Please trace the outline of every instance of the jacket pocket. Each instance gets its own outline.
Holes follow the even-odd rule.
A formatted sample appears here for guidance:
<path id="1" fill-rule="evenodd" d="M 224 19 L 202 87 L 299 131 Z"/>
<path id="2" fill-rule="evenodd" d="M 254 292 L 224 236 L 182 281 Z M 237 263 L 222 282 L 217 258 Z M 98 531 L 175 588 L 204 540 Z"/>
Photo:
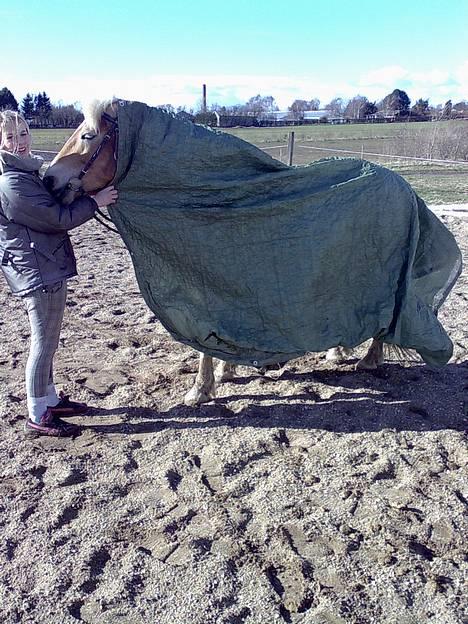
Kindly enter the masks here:
<path id="1" fill-rule="evenodd" d="M 30 273 L 30 268 L 27 264 L 21 263 L 21 256 L 15 255 L 11 250 L 7 249 L 0 249 L 0 262 L 1 266 L 5 273 L 7 272 L 9 267 L 17 273 L 22 274 L 26 274 Z"/>
<path id="2" fill-rule="evenodd" d="M 56 250 L 54 250 L 54 252 L 50 253 L 37 245 L 34 241 L 30 241 L 30 248 L 35 251 L 35 252 L 40 254 L 52 262 L 57 262 L 55 255 L 54 256 Z"/>
<path id="3" fill-rule="evenodd" d="M 54 249 L 53 253 L 56 254 L 61 250 L 63 251 L 64 255 L 70 257 L 74 258 L 74 255 L 72 245 L 70 239 L 67 237 L 61 241 L 61 243 Z"/>
<path id="4" fill-rule="evenodd" d="M 66 236 L 54 250 L 53 253 L 55 257 L 55 261 L 64 269 L 71 266 L 71 264 L 75 265 L 76 261 L 70 239 Z"/>

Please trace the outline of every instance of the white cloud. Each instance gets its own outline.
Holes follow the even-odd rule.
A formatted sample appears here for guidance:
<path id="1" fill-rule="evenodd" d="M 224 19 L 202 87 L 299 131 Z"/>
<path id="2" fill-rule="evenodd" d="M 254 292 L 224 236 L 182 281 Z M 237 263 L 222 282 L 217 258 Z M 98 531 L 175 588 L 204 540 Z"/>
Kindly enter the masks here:
<path id="1" fill-rule="evenodd" d="M 427 71 L 413 71 L 400 66 L 385 66 L 368 72 L 362 76 L 356 84 L 358 89 L 371 100 L 380 99 L 394 89 L 399 88 L 406 91 L 414 103 L 418 98 L 430 99 L 432 104 L 441 103 L 450 98 L 454 102 L 468 98 L 468 61 L 465 61 L 451 71 L 444 70 L 435 67 Z"/>
<path id="2" fill-rule="evenodd" d="M 455 69 L 454 74 L 456 80 L 464 87 L 465 91 L 465 99 L 468 99 L 468 59 L 457 68 Z"/>
<path id="3" fill-rule="evenodd" d="M 400 66 L 388 66 L 366 72 L 357 83 L 364 89 L 369 86 L 374 87 L 378 86 L 386 88 L 399 82 L 406 79 L 408 75 L 408 70 Z"/>
<path id="4" fill-rule="evenodd" d="M 400 66 L 386 66 L 368 71 L 352 80 L 339 82 L 333 81 L 328 82 L 309 76 L 233 75 L 150 75 L 144 78 L 68 78 L 64 80 L 45 81 L 41 79 L 22 81 L 13 76 L 3 76 L 2 80 L 20 100 L 28 90 L 34 93 L 45 90 L 53 102 L 81 102 L 90 98 L 106 98 L 114 95 L 126 99 L 144 101 L 151 105 L 166 104 L 195 106 L 202 96 L 202 84 L 206 82 L 209 103 L 229 104 L 242 103 L 257 94 L 273 96 L 280 108 L 286 108 L 295 99 L 310 99 L 317 96 L 323 105 L 335 97 L 349 98 L 359 94 L 367 96 L 371 100 L 379 100 L 396 88 L 404 89 L 413 101 L 421 97 L 430 99 L 433 105 L 451 98 L 454 102 L 468 98 L 468 59 L 450 71 L 435 68 L 426 72 L 412 71 Z"/>
<path id="5" fill-rule="evenodd" d="M 415 72 L 410 75 L 413 82 L 417 84 L 423 85 L 427 85 L 429 87 L 438 87 L 444 85 L 450 81 L 451 77 L 449 72 L 438 69 L 433 69 L 426 72 Z"/>

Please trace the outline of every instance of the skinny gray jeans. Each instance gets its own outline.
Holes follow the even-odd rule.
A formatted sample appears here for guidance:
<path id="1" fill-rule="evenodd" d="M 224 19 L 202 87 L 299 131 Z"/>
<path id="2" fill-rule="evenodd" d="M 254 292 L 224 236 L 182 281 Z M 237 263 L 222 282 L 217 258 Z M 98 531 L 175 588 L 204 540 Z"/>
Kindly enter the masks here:
<path id="1" fill-rule="evenodd" d="M 29 319 L 31 330 L 31 337 L 30 350 L 26 368 L 26 389 L 29 397 L 43 397 L 48 395 L 48 386 L 53 383 L 53 358 L 58 346 L 67 293 L 67 282 L 64 280 L 37 290 L 23 297 Z"/>

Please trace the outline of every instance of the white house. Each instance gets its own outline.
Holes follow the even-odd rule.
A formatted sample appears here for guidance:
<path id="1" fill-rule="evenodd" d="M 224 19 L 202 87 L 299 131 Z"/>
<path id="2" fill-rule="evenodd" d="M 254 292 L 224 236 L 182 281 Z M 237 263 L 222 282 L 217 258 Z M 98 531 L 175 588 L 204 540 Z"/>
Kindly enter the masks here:
<path id="1" fill-rule="evenodd" d="M 306 123 L 317 123 L 323 120 L 326 120 L 330 123 L 344 123 L 345 119 L 332 114 L 329 110 L 323 109 L 321 110 L 307 111 L 297 114 L 291 111 L 275 111 L 264 113 L 261 117 L 261 119 L 277 122 L 298 121 Z"/>
<path id="2" fill-rule="evenodd" d="M 322 110 L 304 111 L 303 116 L 304 121 L 318 121 L 321 119 L 326 118 L 328 119 L 330 115 L 330 111 L 323 109 L 325 110 Z"/>

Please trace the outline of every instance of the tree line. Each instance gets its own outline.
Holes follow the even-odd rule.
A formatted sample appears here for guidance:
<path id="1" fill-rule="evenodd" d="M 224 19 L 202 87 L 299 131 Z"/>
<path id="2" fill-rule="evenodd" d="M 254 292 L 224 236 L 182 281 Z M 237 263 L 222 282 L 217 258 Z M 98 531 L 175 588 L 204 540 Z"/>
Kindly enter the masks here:
<path id="1" fill-rule="evenodd" d="M 323 111 L 323 120 L 338 118 L 354 121 L 408 119 L 420 120 L 433 119 L 447 119 L 468 117 L 468 101 L 463 100 L 454 104 L 449 100 L 443 104 L 431 106 L 428 99 L 419 98 L 411 107 L 411 101 L 406 91 L 395 89 L 381 100 L 372 102 L 366 96 L 356 95 L 348 100 L 337 97 L 322 106 L 319 98 L 295 99 L 288 108 L 287 118 L 292 121 L 301 121 L 306 111 Z M 0 89 L 0 110 L 8 109 L 21 111 L 32 127 L 43 128 L 47 127 L 68 128 L 77 127 L 83 119 L 81 111 L 74 105 L 52 104 L 45 91 L 37 94 L 27 93 L 19 104 L 11 91 L 6 87 Z M 216 126 L 216 115 L 257 118 L 261 120 L 279 109 L 273 96 L 262 96 L 258 94 L 243 104 L 224 106 L 215 103 L 205 108 L 200 100 L 195 110 L 191 109 L 187 111 L 185 107 L 176 108 L 170 104 L 161 105 L 164 109 L 175 114 L 185 112 L 191 114 L 197 122 Z"/>
<path id="2" fill-rule="evenodd" d="M 324 117 L 334 118 L 343 118 L 351 120 L 365 120 L 377 118 L 388 119 L 402 118 L 435 119 L 448 119 L 468 116 L 468 101 L 461 101 L 454 104 L 449 100 L 443 104 L 431 106 L 428 99 L 419 98 L 411 107 L 411 101 L 406 91 L 395 89 L 381 100 L 372 102 L 365 96 L 357 95 L 348 100 L 336 97 L 322 107 L 319 98 L 313 98 L 309 100 L 297 99 L 288 107 L 289 118 L 298 121 L 304 118 L 305 111 L 324 111 Z M 257 95 L 249 99 L 245 104 L 230 106 L 211 105 L 206 112 L 217 113 L 221 115 L 250 115 L 260 117 L 279 110 L 273 97 Z M 200 114 L 204 112 L 200 107 L 196 112 Z"/>
<path id="3" fill-rule="evenodd" d="M 4 110 L 8 109 L 21 112 L 28 121 L 29 125 L 34 128 L 47 128 L 51 127 L 62 128 L 75 128 L 84 120 L 81 111 L 71 104 L 65 105 L 60 104 L 56 105 L 52 104 L 48 96 L 45 91 L 35 94 L 27 93 L 19 104 L 12 92 L 5 87 L 0 90 L 0 110 Z"/>

